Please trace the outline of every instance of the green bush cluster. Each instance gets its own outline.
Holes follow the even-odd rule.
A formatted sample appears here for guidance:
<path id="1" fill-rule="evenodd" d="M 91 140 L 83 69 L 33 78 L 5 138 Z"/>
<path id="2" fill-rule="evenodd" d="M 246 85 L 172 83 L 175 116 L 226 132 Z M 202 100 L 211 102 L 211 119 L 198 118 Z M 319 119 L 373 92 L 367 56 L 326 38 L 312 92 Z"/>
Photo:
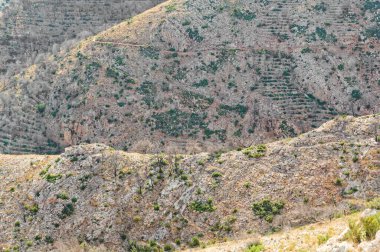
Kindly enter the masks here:
<path id="1" fill-rule="evenodd" d="M 250 158 L 259 158 L 265 156 L 267 149 L 266 145 L 262 144 L 261 144 L 257 146 L 252 146 L 244 149 L 243 148 L 242 153 Z"/>
<path id="2" fill-rule="evenodd" d="M 195 211 L 200 212 L 212 212 L 216 210 L 216 208 L 217 207 L 213 206 L 213 202 L 212 199 L 208 199 L 207 201 L 203 201 L 199 200 L 194 201 L 191 203 L 190 204 L 190 208 Z"/>
<path id="3" fill-rule="evenodd" d="M 263 199 L 263 200 L 253 203 L 252 208 L 254 214 L 267 221 L 271 223 L 273 220 L 274 216 L 280 214 L 281 211 L 284 207 L 284 203 L 280 201 L 275 201 L 273 202 L 268 199 Z"/>
<path id="4" fill-rule="evenodd" d="M 256 18 L 256 14 L 252 12 L 249 10 L 234 9 L 233 14 L 234 17 L 238 19 L 247 21 L 251 21 Z"/>

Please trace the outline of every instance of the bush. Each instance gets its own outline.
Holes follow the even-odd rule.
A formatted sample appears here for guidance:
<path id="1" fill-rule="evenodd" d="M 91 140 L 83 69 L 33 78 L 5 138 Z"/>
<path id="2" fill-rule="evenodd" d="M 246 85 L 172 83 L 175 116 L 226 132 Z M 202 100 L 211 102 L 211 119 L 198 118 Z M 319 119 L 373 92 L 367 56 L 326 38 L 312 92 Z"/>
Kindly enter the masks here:
<path id="1" fill-rule="evenodd" d="M 44 103 L 40 103 L 38 104 L 37 104 L 36 108 L 38 112 L 42 114 L 43 113 L 45 112 L 46 106 Z"/>
<path id="2" fill-rule="evenodd" d="M 248 10 L 246 10 L 234 9 L 233 16 L 238 19 L 248 21 L 250 21 L 256 18 L 256 14 Z"/>
<path id="3" fill-rule="evenodd" d="M 47 174 L 45 178 L 49 183 L 55 183 L 57 180 L 62 178 L 62 175 L 60 174 Z"/>
<path id="4" fill-rule="evenodd" d="M 198 200 L 191 203 L 190 206 L 191 209 L 198 212 L 212 212 L 216 210 L 215 206 L 213 206 L 213 202 L 212 199 L 208 199 L 207 201 L 202 201 Z"/>
<path id="5" fill-rule="evenodd" d="M 56 195 L 57 199 L 60 199 L 65 200 L 69 199 L 68 195 L 64 192 L 62 193 L 60 193 Z"/>
<path id="6" fill-rule="evenodd" d="M 198 238 L 199 237 L 192 237 L 190 241 L 189 242 L 189 246 L 192 247 L 196 247 L 200 246 L 200 242 Z"/>
<path id="7" fill-rule="evenodd" d="M 30 212 L 31 214 L 35 214 L 39 211 L 39 207 L 36 203 L 32 205 L 24 205 L 24 208 Z"/>
<path id="8" fill-rule="evenodd" d="M 374 215 L 361 218 L 360 220 L 356 222 L 351 220 L 349 223 L 349 230 L 346 234 L 344 238 L 351 241 L 355 243 L 360 243 L 364 241 L 374 240 L 376 234 L 380 229 L 380 212 Z"/>
<path id="9" fill-rule="evenodd" d="M 266 145 L 262 144 L 259 145 L 255 147 L 256 146 L 253 146 L 249 147 L 242 150 L 242 153 L 249 157 L 250 158 L 259 158 L 265 156 L 267 149 Z"/>
<path id="10" fill-rule="evenodd" d="M 343 182 L 344 181 L 340 178 L 337 178 L 335 182 L 335 185 L 340 186 L 342 186 Z"/>
<path id="11" fill-rule="evenodd" d="M 255 215 L 259 216 L 261 218 L 266 220 L 266 221 L 271 223 L 273 220 L 274 215 L 278 215 L 284 207 L 284 203 L 280 201 L 277 201 L 273 202 L 268 199 L 263 199 L 263 200 L 253 203 L 252 208 L 253 211 Z"/>
<path id="12" fill-rule="evenodd" d="M 376 197 L 378 198 L 375 198 L 368 202 L 366 205 L 368 208 L 380 210 L 380 197 Z"/>
<path id="13" fill-rule="evenodd" d="M 310 53 L 313 51 L 308 47 L 301 50 L 302 55 L 303 54 Z"/>
<path id="14" fill-rule="evenodd" d="M 222 177 L 222 174 L 219 172 L 213 172 L 212 175 L 213 179 L 214 178 Z"/>
<path id="15" fill-rule="evenodd" d="M 197 88 L 201 87 L 205 87 L 209 85 L 209 83 L 207 79 L 204 79 L 198 82 L 193 83 L 192 86 Z"/>
<path id="16" fill-rule="evenodd" d="M 259 242 L 255 242 L 250 244 L 249 244 L 245 250 L 243 251 L 246 252 L 259 252 L 264 251 L 264 246 Z"/>
<path id="17" fill-rule="evenodd" d="M 154 206 L 153 207 L 155 211 L 159 211 L 160 207 L 159 204 L 154 204 Z"/>
<path id="18" fill-rule="evenodd" d="M 185 31 L 189 34 L 188 35 L 190 38 L 191 39 L 197 42 L 201 42 L 204 40 L 204 36 L 203 38 L 199 33 L 199 30 L 197 28 L 191 29 L 193 28 L 189 28 Z"/>
<path id="19" fill-rule="evenodd" d="M 50 236 L 46 236 L 45 238 L 45 242 L 49 244 L 50 244 L 54 243 L 54 239 Z"/>
<path id="20" fill-rule="evenodd" d="M 321 245 L 325 243 L 329 240 L 330 236 L 328 234 L 322 235 L 321 234 L 317 236 L 318 241 L 318 245 Z"/>
<path id="21" fill-rule="evenodd" d="M 66 204 L 62 210 L 60 215 L 59 216 L 60 219 L 63 219 L 69 216 L 71 216 L 74 212 L 74 205 L 71 203 L 67 203 L 69 204 Z"/>
<path id="22" fill-rule="evenodd" d="M 164 251 L 173 251 L 173 249 L 172 245 L 168 244 L 165 244 L 164 247 Z"/>
<path id="23" fill-rule="evenodd" d="M 351 94 L 351 95 L 353 99 L 358 100 L 362 97 L 362 95 L 360 91 L 361 90 L 353 90 Z"/>

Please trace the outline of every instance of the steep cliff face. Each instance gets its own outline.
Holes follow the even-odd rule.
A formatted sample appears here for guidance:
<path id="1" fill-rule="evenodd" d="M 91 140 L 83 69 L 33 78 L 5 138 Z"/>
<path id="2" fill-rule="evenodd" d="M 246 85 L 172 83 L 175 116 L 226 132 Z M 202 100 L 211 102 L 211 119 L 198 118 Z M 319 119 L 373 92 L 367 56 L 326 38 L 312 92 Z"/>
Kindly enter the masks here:
<path id="1" fill-rule="evenodd" d="M 144 0 L 140 1 L 120 0 L 74 0 L 64 1 L 44 0 L 40 1 L 34 0 L 8 0 L 4 1 L 0 1 L 0 81 L 17 73 L 25 67 L 41 61 L 46 54 L 55 54 L 61 49 L 67 49 L 74 43 L 84 38 L 104 30 L 126 19 L 142 12 L 158 4 L 161 0 Z"/>
<path id="2" fill-rule="evenodd" d="M 98 144 L 70 147 L 60 156 L 22 156 L 0 155 L 0 248 L 18 247 L 22 250 L 29 246 L 30 251 L 50 251 L 63 242 L 70 246 L 83 242 L 115 251 L 128 251 L 135 241 L 155 240 L 162 244 L 167 243 L 173 246 L 188 246 L 194 236 L 202 240 L 221 239 L 228 237 L 238 237 L 248 231 L 263 233 L 288 227 L 302 225 L 360 209 L 360 201 L 377 197 L 380 193 L 380 150 L 378 141 L 380 116 L 340 118 L 325 124 L 320 128 L 296 138 L 224 153 L 205 153 L 194 155 L 146 155 L 127 153 Z"/>
<path id="3" fill-rule="evenodd" d="M 182 1 L 169 1 L 81 43 L 67 54 L 60 54 L 32 67 L 6 82 L 4 90 L 0 95 L 0 113 L 2 125 L 0 135 L 7 144 L 0 143 L 3 152 L 49 151 L 64 146 L 81 143 L 103 143 L 120 149 L 157 151 L 172 150 L 185 152 L 242 146 L 277 138 L 294 136 L 299 133 L 315 128 L 338 114 L 350 114 L 361 115 L 379 112 L 380 105 L 379 78 L 379 49 L 377 14 L 378 6 L 377 1 L 301 1 L 193 1 Z"/>

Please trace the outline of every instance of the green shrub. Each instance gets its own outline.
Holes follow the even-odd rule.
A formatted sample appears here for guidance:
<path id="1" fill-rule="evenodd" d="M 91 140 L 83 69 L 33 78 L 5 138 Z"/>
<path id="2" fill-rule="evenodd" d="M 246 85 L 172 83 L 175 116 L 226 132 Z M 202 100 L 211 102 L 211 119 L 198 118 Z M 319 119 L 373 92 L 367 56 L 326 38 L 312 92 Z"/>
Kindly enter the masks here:
<path id="1" fill-rule="evenodd" d="M 338 66 L 338 70 L 342 71 L 343 69 L 344 71 L 345 65 L 343 64 L 339 64 Z"/>
<path id="2" fill-rule="evenodd" d="M 368 202 L 366 205 L 368 208 L 380 210 L 380 197 L 376 197 L 378 198 L 375 198 Z"/>
<path id="3" fill-rule="evenodd" d="M 30 212 L 31 214 L 35 214 L 39 211 L 39 207 L 38 204 L 35 203 L 31 205 L 24 205 L 24 208 Z"/>
<path id="4" fill-rule="evenodd" d="M 250 21 L 256 18 L 256 14 L 248 10 L 234 9 L 233 14 L 234 17 L 241 20 Z"/>
<path id="5" fill-rule="evenodd" d="M 345 195 L 349 195 L 353 194 L 358 191 L 357 187 L 351 187 L 346 191 L 344 193 Z"/>
<path id="6" fill-rule="evenodd" d="M 40 103 L 38 104 L 37 104 L 36 108 L 38 112 L 42 114 L 43 113 L 45 112 L 46 106 L 44 103 Z"/>
<path id="7" fill-rule="evenodd" d="M 159 58 L 159 54 L 160 54 L 159 50 L 150 46 L 146 47 L 140 47 L 140 54 L 144 56 L 145 57 L 152 59 L 158 60 Z"/>
<path id="8" fill-rule="evenodd" d="M 344 238 L 351 241 L 355 243 L 360 243 L 364 241 L 374 240 L 376 234 L 380 229 L 380 212 L 378 212 L 378 213 L 374 215 L 361 218 L 360 220 L 356 222 L 352 220 L 349 223 L 349 230 L 346 234 Z"/>
<path id="9" fill-rule="evenodd" d="M 154 206 L 153 207 L 155 211 L 159 211 L 160 207 L 159 204 L 154 204 Z"/>
<path id="10" fill-rule="evenodd" d="M 57 199 L 61 199 L 65 200 L 69 199 L 69 198 L 66 193 L 62 192 L 64 193 L 60 193 L 56 195 Z"/>
<path id="11" fill-rule="evenodd" d="M 219 107 L 218 112 L 219 115 L 225 115 L 229 112 L 234 112 L 240 115 L 242 119 L 243 119 L 248 111 L 248 107 L 240 104 L 238 104 L 234 106 L 227 105 L 223 104 L 222 103 Z"/>
<path id="12" fill-rule="evenodd" d="M 208 86 L 209 83 L 207 79 L 204 79 L 198 82 L 193 83 L 192 86 L 197 87 L 195 88 L 204 87 Z"/>
<path id="13" fill-rule="evenodd" d="M 323 3 L 318 4 L 313 7 L 314 9 L 315 10 L 319 12 L 326 12 L 327 10 L 327 6 L 326 4 L 322 2 Z"/>
<path id="14" fill-rule="evenodd" d="M 44 240 L 45 240 L 46 243 L 50 244 L 54 243 L 54 239 L 50 236 L 46 236 Z"/>
<path id="15" fill-rule="evenodd" d="M 190 241 L 189 242 L 189 246 L 192 247 L 196 247 L 200 246 L 200 242 L 198 237 L 192 237 Z"/>
<path id="16" fill-rule="evenodd" d="M 371 0 L 366 0 L 365 4 L 364 4 L 363 8 L 365 11 L 369 10 L 371 11 L 375 11 L 380 9 L 380 3 L 379 1 Z"/>
<path id="17" fill-rule="evenodd" d="M 184 174 L 182 174 L 180 178 L 182 179 L 180 180 L 187 181 L 188 179 L 188 175 Z"/>
<path id="18" fill-rule="evenodd" d="M 199 165 L 204 166 L 206 162 L 206 159 L 200 159 L 202 160 L 198 160 L 197 163 Z"/>
<path id="19" fill-rule="evenodd" d="M 353 90 L 351 94 L 351 97 L 356 100 L 359 100 L 362 96 L 362 94 L 360 90 Z"/>
<path id="20" fill-rule="evenodd" d="M 60 215 L 59 216 L 60 219 L 64 219 L 69 216 L 71 216 L 74 212 L 74 205 L 71 203 L 69 203 L 63 206 L 65 207 L 63 208 Z"/>
<path id="21" fill-rule="evenodd" d="M 62 178 L 62 175 L 60 174 L 47 174 L 45 177 L 46 180 L 50 183 L 54 183 L 58 180 Z"/>
<path id="22" fill-rule="evenodd" d="M 307 48 L 303 48 L 301 51 L 302 54 L 311 53 L 312 51 L 308 46 Z"/>
<path id="23" fill-rule="evenodd" d="M 318 245 L 321 245 L 325 243 L 329 240 L 330 236 L 327 234 L 324 235 L 320 234 L 317 236 L 318 241 Z"/>
<path id="24" fill-rule="evenodd" d="M 337 178 L 335 182 L 335 185 L 340 186 L 342 186 L 343 182 L 344 181 L 340 178 Z"/>
<path id="25" fill-rule="evenodd" d="M 198 200 L 191 203 L 190 204 L 190 208 L 195 211 L 200 212 L 212 212 L 216 210 L 215 206 L 213 206 L 213 202 L 212 199 L 208 199 L 207 201 L 202 201 Z"/>
<path id="26" fill-rule="evenodd" d="M 254 243 L 250 243 L 244 251 L 245 252 L 259 252 L 264 251 L 264 246 L 259 242 L 252 242 Z"/>
<path id="27" fill-rule="evenodd" d="M 253 203 L 252 208 L 254 214 L 265 220 L 269 222 L 272 222 L 274 216 L 280 214 L 281 211 L 284 207 L 284 203 L 280 201 L 277 201 L 273 202 L 268 199 L 263 199 L 263 200 Z"/>
<path id="28" fill-rule="evenodd" d="M 165 244 L 164 247 L 164 251 L 172 251 L 175 249 L 171 246 L 173 245 L 167 244 Z"/>
<path id="29" fill-rule="evenodd" d="M 185 31 L 189 34 L 188 35 L 190 38 L 191 39 L 197 42 L 201 42 L 204 40 L 204 36 L 203 38 L 199 33 L 198 29 L 197 28 L 191 29 L 193 28 L 189 28 Z"/>
<path id="30" fill-rule="evenodd" d="M 219 172 L 213 172 L 212 175 L 213 179 L 214 178 L 222 177 L 222 174 Z"/>
<path id="31" fill-rule="evenodd" d="M 262 144 L 261 144 L 257 146 L 253 146 L 243 149 L 242 152 L 244 154 L 250 158 L 259 158 L 265 156 L 267 149 L 266 145 Z"/>
<path id="32" fill-rule="evenodd" d="M 176 8 L 175 4 L 170 4 L 166 6 L 165 7 L 167 13 L 173 12 L 177 9 Z"/>

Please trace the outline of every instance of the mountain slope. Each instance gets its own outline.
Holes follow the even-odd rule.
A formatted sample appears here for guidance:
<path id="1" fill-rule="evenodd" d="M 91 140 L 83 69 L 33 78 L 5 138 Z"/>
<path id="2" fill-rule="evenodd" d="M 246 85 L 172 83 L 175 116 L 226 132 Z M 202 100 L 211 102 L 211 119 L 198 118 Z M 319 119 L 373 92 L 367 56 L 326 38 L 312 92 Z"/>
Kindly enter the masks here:
<path id="1" fill-rule="evenodd" d="M 189 1 L 180 0 L 167 2 L 83 42 L 68 54 L 49 58 L 47 62 L 32 67 L 7 83 L 2 93 L 3 104 L 0 108 L 3 126 L 0 133 L 6 144 L 0 143 L 3 152 L 51 151 L 65 146 L 82 143 L 102 143 L 126 150 L 192 152 L 248 145 L 276 138 L 291 137 L 317 126 L 339 114 L 363 115 L 379 112 L 379 45 L 377 16 L 378 6 L 376 1 L 352 1 L 348 3 L 336 0 L 322 3 L 314 1 L 215 1 Z"/>
<path id="2" fill-rule="evenodd" d="M 8 0 L 4 1 L 0 1 L 0 84 L 15 73 L 19 73 L 22 69 L 35 63 L 41 62 L 43 58 L 50 54 L 55 54 L 61 49 L 68 49 L 76 42 L 84 38 L 104 30 L 124 20 L 156 5 L 163 1 L 157 0 L 141 0 L 143 1 L 117 0 L 108 1 L 100 0 L 75 0 L 71 1 L 31 0 Z"/>
<path id="3" fill-rule="evenodd" d="M 101 145 L 84 145 L 67 148 L 62 156 L 22 156 L 0 155 L 0 246 L 5 248 L 17 246 L 22 250 L 29 246 L 31 251 L 49 251 L 62 243 L 74 244 L 85 242 L 93 246 L 99 246 L 116 251 L 128 250 L 134 241 L 145 242 L 155 240 L 161 244 L 169 243 L 174 247 L 177 239 L 183 246 L 196 245 L 193 236 L 203 240 L 237 238 L 249 231 L 262 233 L 310 223 L 361 208 L 360 201 L 377 197 L 380 193 L 380 148 L 375 139 L 379 137 L 379 115 L 356 118 L 339 118 L 325 124 L 320 128 L 296 138 L 225 153 L 205 153 L 194 155 L 146 155 L 127 153 Z M 260 210 L 260 206 L 267 206 L 266 210 Z"/>

